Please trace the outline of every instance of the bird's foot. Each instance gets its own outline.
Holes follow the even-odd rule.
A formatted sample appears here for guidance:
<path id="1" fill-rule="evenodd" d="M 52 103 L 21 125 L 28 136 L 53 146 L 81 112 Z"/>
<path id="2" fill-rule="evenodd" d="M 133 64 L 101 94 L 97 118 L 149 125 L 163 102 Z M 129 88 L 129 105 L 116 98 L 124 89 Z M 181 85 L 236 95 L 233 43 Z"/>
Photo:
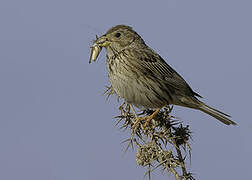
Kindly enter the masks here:
<path id="1" fill-rule="evenodd" d="M 135 130 L 138 126 L 140 122 L 141 121 L 146 119 L 146 117 L 135 117 L 135 121 L 132 126 L 132 130 L 133 128 Z"/>
<path id="2" fill-rule="evenodd" d="M 153 119 L 154 119 L 154 118 L 159 112 L 161 108 L 158 108 L 158 109 L 151 114 L 151 115 L 142 117 L 138 117 L 134 118 L 136 119 L 132 127 L 134 129 L 136 129 L 140 121 L 145 121 L 144 125 L 143 126 L 144 130 L 147 126 L 149 126 L 150 121 Z"/>

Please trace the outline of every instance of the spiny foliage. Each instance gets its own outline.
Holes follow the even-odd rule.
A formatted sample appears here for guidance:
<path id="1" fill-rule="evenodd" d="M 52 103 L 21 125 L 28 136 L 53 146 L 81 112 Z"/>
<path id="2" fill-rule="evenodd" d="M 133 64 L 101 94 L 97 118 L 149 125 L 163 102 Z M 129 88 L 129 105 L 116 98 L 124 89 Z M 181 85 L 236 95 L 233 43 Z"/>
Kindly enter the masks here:
<path id="1" fill-rule="evenodd" d="M 170 115 L 173 107 L 167 107 L 162 109 L 151 121 L 148 126 L 144 127 L 145 121 L 143 120 L 139 121 L 136 125 L 136 115 L 139 117 L 151 115 L 154 111 L 149 109 L 141 112 L 135 115 L 134 113 L 133 106 L 126 103 L 124 103 L 119 107 L 120 115 L 116 117 L 117 120 L 116 125 L 119 125 L 121 129 L 128 130 L 130 133 L 129 138 L 122 142 L 127 143 L 125 151 L 127 151 L 129 147 L 135 148 L 137 149 L 136 156 L 136 162 L 138 166 L 145 167 L 147 171 L 144 176 L 148 176 L 150 180 L 151 172 L 159 168 L 165 171 L 169 174 L 173 174 L 176 180 L 192 180 L 194 179 L 191 172 L 188 172 L 186 165 L 186 161 L 189 154 L 189 161 L 191 158 L 191 149 L 188 141 L 191 140 L 191 132 L 188 125 L 186 127 L 174 117 Z M 110 95 L 114 93 L 109 86 L 105 94 Z"/>

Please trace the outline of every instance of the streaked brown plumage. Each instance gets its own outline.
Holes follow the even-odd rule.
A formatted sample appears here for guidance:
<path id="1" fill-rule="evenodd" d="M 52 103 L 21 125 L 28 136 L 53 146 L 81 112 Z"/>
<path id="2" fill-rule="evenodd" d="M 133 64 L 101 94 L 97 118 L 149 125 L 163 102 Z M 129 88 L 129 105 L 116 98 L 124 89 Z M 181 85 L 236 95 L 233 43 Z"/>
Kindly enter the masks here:
<path id="1" fill-rule="evenodd" d="M 108 30 L 106 34 L 97 39 L 94 46 L 105 47 L 107 52 L 107 67 L 109 74 L 109 78 L 111 82 L 113 89 L 119 97 L 124 98 L 127 103 L 140 107 L 158 109 L 170 104 L 182 106 L 200 110 L 214 117 L 220 121 L 228 125 L 235 125 L 236 123 L 227 118 L 230 116 L 206 105 L 196 97 L 202 97 L 191 89 L 191 88 L 181 76 L 163 60 L 163 58 L 145 44 L 144 40 L 129 26 L 122 25 L 118 25 Z"/>

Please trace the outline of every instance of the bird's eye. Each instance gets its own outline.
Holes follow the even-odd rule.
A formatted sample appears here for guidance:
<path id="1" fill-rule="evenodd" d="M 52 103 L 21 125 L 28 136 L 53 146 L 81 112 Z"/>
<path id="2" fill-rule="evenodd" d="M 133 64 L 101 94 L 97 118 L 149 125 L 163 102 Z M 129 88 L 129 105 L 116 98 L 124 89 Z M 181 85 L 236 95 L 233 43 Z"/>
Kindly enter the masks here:
<path id="1" fill-rule="evenodd" d="M 118 38 L 122 35 L 120 33 L 116 33 L 115 36 L 116 37 Z"/>

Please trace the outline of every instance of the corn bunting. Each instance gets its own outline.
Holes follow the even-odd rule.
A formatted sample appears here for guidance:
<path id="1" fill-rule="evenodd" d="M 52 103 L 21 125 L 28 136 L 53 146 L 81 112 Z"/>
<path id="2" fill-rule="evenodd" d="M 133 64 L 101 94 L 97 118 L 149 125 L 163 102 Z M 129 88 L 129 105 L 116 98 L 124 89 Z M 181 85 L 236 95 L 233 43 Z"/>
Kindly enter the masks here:
<path id="1" fill-rule="evenodd" d="M 154 113 L 148 117 L 144 117 L 146 124 L 157 114 L 162 107 L 169 105 L 178 105 L 202 111 L 214 117 L 218 120 L 227 125 L 235 125 L 237 124 L 229 119 L 230 116 L 222 112 L 207 105 L 198 99 L 200 95 L 193 91 L 191 87 L 187 83 L 173 68 L 168 65 L 162 57 L 149 47 L 145 43 L 141 36 L 134 31 L 131 27 L 124 25 L 118 25 L 108 30 L 104 35 L 94 41 L 91 51 L 90 62 L 96 60 L 102 48 L 105 47 L 107 54 L 107 67 L 109 74 L 109 78 L 113 89 L 119 97 L 124 99 L 128 103 L 137 107 L 155 109 Z M 142 118 L 136 117 L 137 121 Z"/>

